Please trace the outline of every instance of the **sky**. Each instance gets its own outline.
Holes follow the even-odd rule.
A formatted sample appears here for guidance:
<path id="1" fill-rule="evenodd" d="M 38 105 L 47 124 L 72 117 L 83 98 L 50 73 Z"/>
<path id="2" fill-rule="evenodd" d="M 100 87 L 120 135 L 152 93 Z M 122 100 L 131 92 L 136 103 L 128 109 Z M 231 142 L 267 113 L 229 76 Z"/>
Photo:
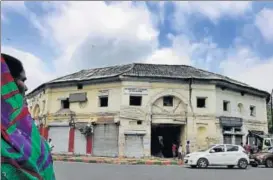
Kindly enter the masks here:
<path id="1" fill-rule="evenodd" d="M 166 2 L 162 1 L 138 2 L 134 1 L 118 2 L 114 1 L 102 2 L 96 1 L 92 2 L 54 1 L 33 2 L 13 1 L 1 1 L 1 51 L 19 58 L 24 64 L 28 79 L 26 83 L 30 91 L 45 82 L 61 76 L 85 69 L 138 62 L 142 63 L 165 64 L 184 64 L 221 74 L 246 83 L 259 89 L 271 92 L 273 85 L 273 52 L 271 48 L 273 44 L 273 2 L 229 1 L 193 1 L 189 2 L 183 1 Z"/>

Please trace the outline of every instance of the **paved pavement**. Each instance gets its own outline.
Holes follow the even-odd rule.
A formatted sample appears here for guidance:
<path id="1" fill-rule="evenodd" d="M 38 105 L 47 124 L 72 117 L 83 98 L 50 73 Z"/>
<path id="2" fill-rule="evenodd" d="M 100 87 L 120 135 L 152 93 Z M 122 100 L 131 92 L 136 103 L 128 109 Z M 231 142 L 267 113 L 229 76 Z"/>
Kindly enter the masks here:
<path id="1" fill-rule="evenodd" d="M 198 169 L 191 169 L 181 166 L 167 166 L 149 165 L 151 166 L 143 165 L 126 165 L 104 164 L 92 164 L 72 162 L 62 162 L 56 161 L 54 165 L 56 173 L 56 180 L 73 180 L 77 179 L 82 180 L 169 180 L 167 179 L 176 180 L 231 180 L 259 180 L 257 179 L 266 180 L 272 180 L 273 173 L 272 169 L 262 168 L 253 168 L 249 167 L 247 170 L 233 169 L 220 168 Z"/>
<path id="2" fill-rule="evenodd" d="M 183 161 L 179 160 L 169 159 L 155 158 L 153 157 L 140 159 L 130 158 L 118 158 L 100 157 L 86 156 L 68 155 L 53 155 L 53 159 L 56 161 L 75 162 L 94 163 L 113 164 L 140 165 L 144 164 L 147 165 L 183 165 Z"/>

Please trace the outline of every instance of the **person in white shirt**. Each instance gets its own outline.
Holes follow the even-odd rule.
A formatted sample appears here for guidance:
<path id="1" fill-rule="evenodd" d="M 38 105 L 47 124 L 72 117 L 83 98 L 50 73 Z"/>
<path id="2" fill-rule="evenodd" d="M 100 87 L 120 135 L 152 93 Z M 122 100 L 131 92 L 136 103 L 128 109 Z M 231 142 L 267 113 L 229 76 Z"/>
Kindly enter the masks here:
<path id="1" fill-rule="evenodd" d="M 181 144 L 178 149 L 178 159 L 181 159 L 182 161 L 183 157 L 183 148 Z"/>

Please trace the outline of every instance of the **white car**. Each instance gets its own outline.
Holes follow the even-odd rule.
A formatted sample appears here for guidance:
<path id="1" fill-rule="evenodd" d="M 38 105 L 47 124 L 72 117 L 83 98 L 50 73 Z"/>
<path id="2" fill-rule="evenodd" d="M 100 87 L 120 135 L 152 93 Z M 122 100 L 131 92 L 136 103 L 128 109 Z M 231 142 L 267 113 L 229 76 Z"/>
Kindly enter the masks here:
<path id="1" fill-rule="evenodd" d="M 209 149 L 198 152 L 194 152 L 189 154 L 185 156 L 184 161 L 185 165 L 188 165 L 193 168 L 197 167 L 200 168 L 205 168 L 209 166 L 227 166 L 228 168 L 232 168 L 235 166 L 237 166 L 242 169 L 246 169 L 248 167 L 249 161 L 249 157 L 247 153 L 245 152 L 243 147 L 237 145 L 227 144 L 219 144 L 215 145 L 211 145 Z"/>

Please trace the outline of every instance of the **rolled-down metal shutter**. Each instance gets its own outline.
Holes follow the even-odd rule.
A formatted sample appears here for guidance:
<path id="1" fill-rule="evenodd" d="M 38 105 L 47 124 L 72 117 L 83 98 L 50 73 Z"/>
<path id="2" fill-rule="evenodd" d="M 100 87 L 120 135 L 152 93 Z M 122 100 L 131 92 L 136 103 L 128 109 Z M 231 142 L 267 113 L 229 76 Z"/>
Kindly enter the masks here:
<path id="1" fill-rule="evenodd" d="M 143 140 L 143 136 L 137 135 L 125 135 L 125 153 L 124 151 L 125 157 L 129 157 L 140 158 L 144 156 Z"/>
<path id="2" fill-rule="evenodd" d="M 224 135 L 224 144 L 232 144 L 232 136 L 230 135 Z"/>
<path id="3" fill-rule="evenodd" d="M 115 124 L 99 124 L 94 127 L 94 133 L 93 150 L 93 154 L 94 156 L 113 157 L 117 157 L 118 155 L 118 126 Z"/>
<path id="4" fill-rule="evenodd" d="M 75 132 L 75 137 L 74 152 L 76 154 L 86 154 L 86 139 L 85 135 L 83 135 L 80 131 L 76 129 Z"/>
<path id="5" fill-rule="evenodd" d="M 55 153 L 67 153 L 68 151 L 69 137 L 69 133 L 70 127 L 50 127 L 49 130 L 49 138 L 53 139 L 52 140 L 52 145 L 54 146 L 52 152 Z"/>
<path id="6" fill-rule="evenodd" d="M 241 144 L 243 141 L 243 136 L 239 135 L 236 135 L 235 138 L 235 144 L 237 145 L 241 145 Z"/>

